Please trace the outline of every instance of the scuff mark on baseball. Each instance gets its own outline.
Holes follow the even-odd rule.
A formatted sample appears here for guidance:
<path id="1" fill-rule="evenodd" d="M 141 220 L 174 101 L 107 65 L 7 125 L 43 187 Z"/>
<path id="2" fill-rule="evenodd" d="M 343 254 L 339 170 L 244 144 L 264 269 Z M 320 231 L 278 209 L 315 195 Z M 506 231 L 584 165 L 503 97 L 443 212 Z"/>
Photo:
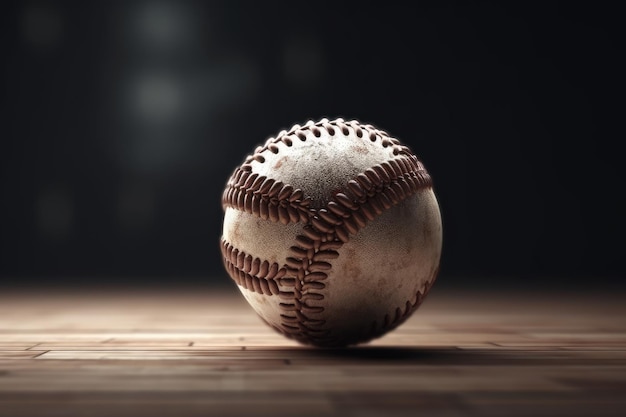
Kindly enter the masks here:
<path id="1" fill-rule="evenodd" d="M 245 159 L 228 180 L 222 198 L 224 213 L 223 232 L 220 244 L 225 268 L 251 306 L 265 322 L 279 332 L 302 343 L 323 347 L 347 346 L 366 342 L 384 335 L 402 323 L 418 308 L 437 277 L 442 249 L 442 230 L 441 217 L 431 178 L 421 161 L 397 139 L 371 125 L 339 118 L 297 125 L 270 138 Z"/>

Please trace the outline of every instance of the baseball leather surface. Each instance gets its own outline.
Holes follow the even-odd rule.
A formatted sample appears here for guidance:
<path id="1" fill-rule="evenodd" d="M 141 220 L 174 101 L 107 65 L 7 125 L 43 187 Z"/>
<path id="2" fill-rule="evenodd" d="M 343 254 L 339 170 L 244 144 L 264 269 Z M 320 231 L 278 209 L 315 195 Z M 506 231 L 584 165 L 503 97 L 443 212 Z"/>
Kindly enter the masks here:
<path id="1" fill-rule="evenodd" d="M 362 343 L 385 334 L 406 320 L 421 303 L 437 277 L 442 245 L 442 228 L 439 208 L 430 177 L 423 165 L 407 146 L 372 125 L 351 121 L 323 119 L 317 122 L 310 121 L 303 126 L 297 125 L 270 138 L 234 170 L 223 193 L 224 220 L 221 247 L 225 267 L 245 298 L 263 320 L 277 331 L 302 343 L 320 346 L 343 346 Z"/>

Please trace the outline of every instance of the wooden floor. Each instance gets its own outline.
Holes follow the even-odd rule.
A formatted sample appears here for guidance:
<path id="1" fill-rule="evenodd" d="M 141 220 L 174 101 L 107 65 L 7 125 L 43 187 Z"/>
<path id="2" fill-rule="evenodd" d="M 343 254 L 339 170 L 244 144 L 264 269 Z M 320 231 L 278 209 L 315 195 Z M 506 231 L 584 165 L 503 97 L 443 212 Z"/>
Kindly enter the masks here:
<path id="1" fill-rule="evenodd" d="M 323 350 L 301 346 L 280 336 L 262 324 L 234 287 L 222 289 L 204 288 L 180 290 L 110 289 L 4 291 L 0 292 L 0 416 L 256 416 L 626 416 L 626 305 L 619 294 L 609 294 L 453 291 L 435 287 L 421 308 L 401 328 L 363 347 L 340 350 Z"/>

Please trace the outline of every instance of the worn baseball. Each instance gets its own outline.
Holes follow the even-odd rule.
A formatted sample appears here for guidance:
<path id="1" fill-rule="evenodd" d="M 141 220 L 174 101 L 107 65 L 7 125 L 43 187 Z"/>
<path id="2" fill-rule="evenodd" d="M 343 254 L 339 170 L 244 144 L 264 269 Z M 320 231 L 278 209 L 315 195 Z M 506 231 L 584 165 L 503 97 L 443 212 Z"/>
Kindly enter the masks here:
<path id="1" fill-rule="evenodd" d="M 355 345 L 383 336 L 410 317 L 425 298 L 438 274 L 442 244 L 442 227 L 439 207 L 429 174 L 422 163 L 409 148 L 387 133 L 369 124 L 352 121 L 322 119 L 282 131 L 257 148 L 236 168 L 227 182 L 222 199 L 224 212 L 223 231 L 220 244 L 225 268 L 247 301 L 263 321 L 280 333 L 301 343 L 325 347 Z"/>

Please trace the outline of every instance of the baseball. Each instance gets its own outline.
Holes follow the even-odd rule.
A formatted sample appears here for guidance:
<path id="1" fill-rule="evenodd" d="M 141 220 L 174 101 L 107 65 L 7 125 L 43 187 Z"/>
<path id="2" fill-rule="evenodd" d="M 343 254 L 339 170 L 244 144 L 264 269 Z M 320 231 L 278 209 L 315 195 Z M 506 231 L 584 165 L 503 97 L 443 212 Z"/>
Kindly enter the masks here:
<path id="1" fill-rule="evenodd" d="M 296 125 L 271 137 L 236 168 L 227 182 L 222 198 L 224 214 L 222 235 L 220 244 L 225 268 L 247 301 L 263 321 L 280 333 L 301 343 L 323 347 L 337 347 L 364 343 L 384 335 L 404 322 L 422 303 L 438 274 L 442 244 L 442 226 L 439 208 L 430 177 L 421 161 L 399 140 L 371 125 L 340 119 Z"/>

